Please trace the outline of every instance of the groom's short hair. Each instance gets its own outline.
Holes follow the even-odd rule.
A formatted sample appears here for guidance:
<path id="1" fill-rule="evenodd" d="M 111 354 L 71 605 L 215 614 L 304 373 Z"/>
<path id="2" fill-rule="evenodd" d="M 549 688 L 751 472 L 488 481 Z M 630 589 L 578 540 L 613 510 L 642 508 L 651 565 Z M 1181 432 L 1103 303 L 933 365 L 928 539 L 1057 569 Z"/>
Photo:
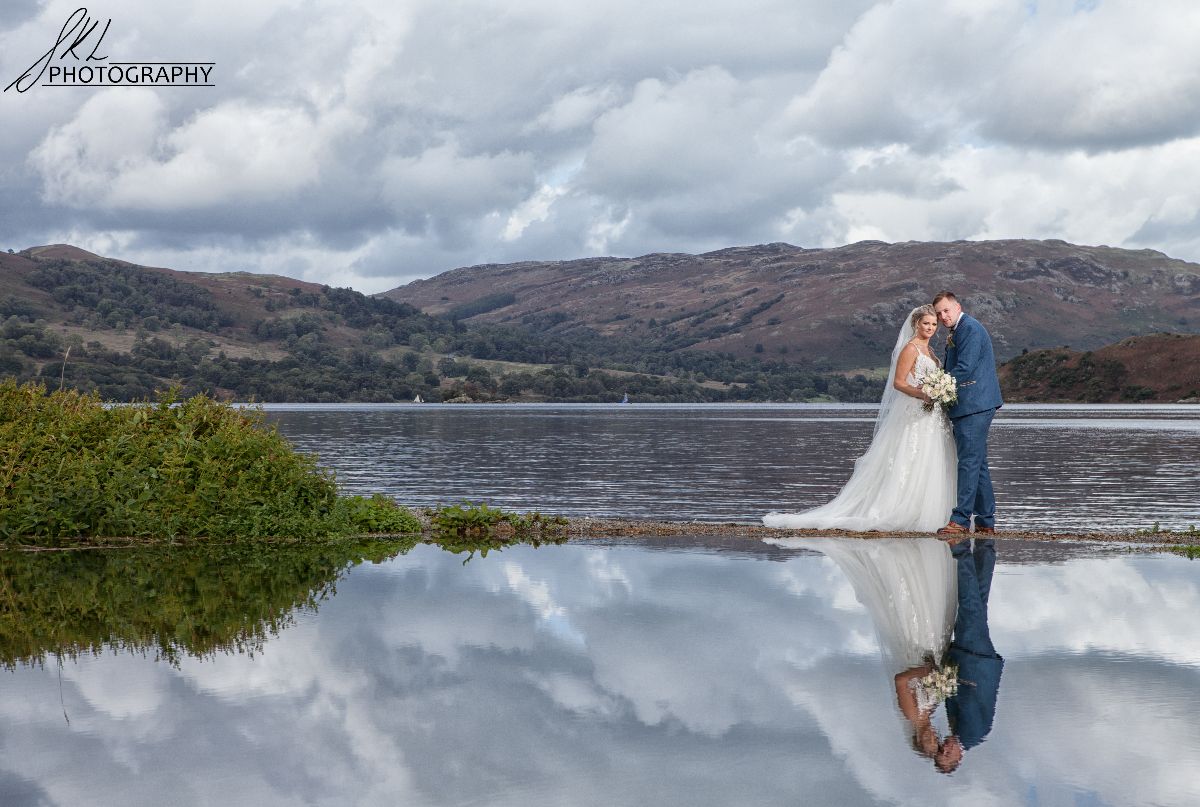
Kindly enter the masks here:
<path id="1" fill-rule="evenodd" d="M 944 299 L 949 299 L 957 302 L 957 297 L 953 292 L 946 290 L 940 292 L 933 298 L 932 305 L 936 306 L 940 302 Z"/>

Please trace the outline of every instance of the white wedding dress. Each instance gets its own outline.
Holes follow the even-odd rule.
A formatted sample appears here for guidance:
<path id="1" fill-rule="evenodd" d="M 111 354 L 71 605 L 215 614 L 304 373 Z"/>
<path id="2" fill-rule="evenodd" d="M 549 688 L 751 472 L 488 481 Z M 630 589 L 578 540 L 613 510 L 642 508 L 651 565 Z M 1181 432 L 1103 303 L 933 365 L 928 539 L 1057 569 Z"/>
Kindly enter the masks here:
<path id="1" fill-rule="evenodd" d="M 865 454 L 856 460 L 851 478 L 833 500 L 823 506 L 797 513 L 770 512 L 762 519 L 765 526 L 788 529 L 836 529 L 860 531 L 933 532 L 947 523 L 956 501 L 957 456 L 951 426 L 941 406 L 927 412 L 921 401 L 892 388 L 899 354 L 914 334 L 907 319 L 893 352 L 889 374 L 872 441 Z M 939 364 L 931 357 L 920 352 L 907 383 L 915 386 Z"/>
<path id="2" fill-rule="evenodd" d="M 920 666 L 929 658 L 940 665 L 951 638 L 957 607 L 957 568 L 948 546 L 936 538 L 767 538 L 766 542 L 786 547 L 811 549 L 822 553 L 834 561 L 848 579 L 858 600 L 866 609 L 874 625 L 885 664 L 890 671 L 896 672 Z"/>

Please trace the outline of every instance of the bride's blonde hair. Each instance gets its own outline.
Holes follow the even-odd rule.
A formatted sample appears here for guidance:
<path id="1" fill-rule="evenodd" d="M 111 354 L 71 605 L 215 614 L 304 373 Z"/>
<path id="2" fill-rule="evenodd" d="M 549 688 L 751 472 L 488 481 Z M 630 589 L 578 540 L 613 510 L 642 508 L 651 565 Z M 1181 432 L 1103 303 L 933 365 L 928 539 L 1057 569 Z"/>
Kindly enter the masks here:
<path id="1" fill-rule="evenodd" d="M 921 320 L 926 316 L 934 316 L 936 320 L 936 313 L 932 305 L 925 304 L 915 309 L 911 315 L 910 324 L 915 332 Z"/>

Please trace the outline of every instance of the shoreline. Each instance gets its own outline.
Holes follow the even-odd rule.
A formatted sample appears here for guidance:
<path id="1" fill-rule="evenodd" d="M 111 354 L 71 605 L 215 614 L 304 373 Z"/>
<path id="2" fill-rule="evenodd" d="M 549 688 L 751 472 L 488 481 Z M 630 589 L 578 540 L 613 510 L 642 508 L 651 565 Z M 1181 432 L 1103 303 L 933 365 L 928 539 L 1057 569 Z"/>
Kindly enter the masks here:
<path id="1" fill-rule="evenodd" d="M 808 530 L 771 528 L 760 525 L 735 522 L 708 522 L 660 521 L 618 518 L 585 518 L 569 519 L 566 529 L 567 537 L 601 538 L 606 537 L 675 537 L 698 536 L 725 538 L 742 538 L 756 540 L 768 537 L 842 537 L 868 539 L 903 537 L 908 538 L 937 537 L 934 533 L 916 532 L 857 532 L 842 530 Z M 998 530 L 993 537 L 1004 540 L 1093 542 L 1098 543 L 1135 543 L 1168 547 L 1200 544 L 1200 532 L 1174 531 L 1074 531 L 1050 532 L 1031 530 Z"/>

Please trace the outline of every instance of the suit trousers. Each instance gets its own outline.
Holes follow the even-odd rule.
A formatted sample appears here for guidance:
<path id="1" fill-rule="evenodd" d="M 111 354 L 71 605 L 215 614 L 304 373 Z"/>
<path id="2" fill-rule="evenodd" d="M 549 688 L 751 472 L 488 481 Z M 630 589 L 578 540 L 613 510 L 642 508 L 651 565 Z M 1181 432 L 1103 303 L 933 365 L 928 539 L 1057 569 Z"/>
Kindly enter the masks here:
<path id="1" fill-rule="evenodd" d="M 976 527 L 994 527 L 995 515 L 995 498 L 987 458 L 987 445 L 989 429 L 996 411 L 992 409 L 951 420 L 957 451 L 957 502 L 950 520 L 969 529 L 974 514 Z"/>

